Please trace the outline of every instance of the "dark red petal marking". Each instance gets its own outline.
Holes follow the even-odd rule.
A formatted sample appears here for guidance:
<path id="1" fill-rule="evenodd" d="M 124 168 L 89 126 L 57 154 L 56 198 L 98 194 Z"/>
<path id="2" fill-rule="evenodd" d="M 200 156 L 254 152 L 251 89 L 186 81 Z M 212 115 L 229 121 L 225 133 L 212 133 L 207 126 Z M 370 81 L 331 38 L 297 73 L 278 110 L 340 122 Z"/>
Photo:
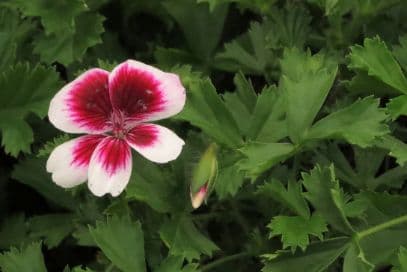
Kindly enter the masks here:
<path id="1" fill-rule="evenodd" d="M 129 164 L 131 160 L 131 152 L 130 147 L 123 139 L 119 139 L 114 137 L 107 137 L 101 141 L 97 147 L 97 156 L 96 158 L 101 165 L 103 170 L 110 176 L 112 176 L 119 171 L 125 169 Z"/>
<path id="2" fill-rule="evenodd" d="M 70 118 L 80 126 L 92 129 L 98 131 L 106 129 L 109 127 L 109 119 L 112 112 L 112 107 L 110 101 L 108 87 L 108 72 L 100 69 L 93 69 L 88 71 L 75 81 L 72 84 L 71 90 L 66 99 L 70 114 Z"/>
<path id="3" fill-rule="evenodd" d="M 158 131 L 156 127 L 156 126 L 148 124 L 140 124 L 129 131 L 126 138 L 130 143 L 136 145 L 140 147 L 153 146 L 156 141 L 158 137 Z"/>
<path id="4" fill-rule="evenodd" d="M 116 69 L 109 83 L 110 98 L 114 109 L 122 111 L 125 115 L 133 120 L 138 121 L 145 119 L 149 115 L 163 110 L 165 101 L 159 88 L 161 83 L 152 73 L 132 66 L 127 62 L 125 62 Z"/>
<path id="5" fill-rule="evenodd" d="M 92 155 L 97 146 L 106 136 L 98 135 L 87 135 L 79 138 L 72 151 L 72 160 L 71 165 L 79 167 L 87 167 L 89 164 Z"/>

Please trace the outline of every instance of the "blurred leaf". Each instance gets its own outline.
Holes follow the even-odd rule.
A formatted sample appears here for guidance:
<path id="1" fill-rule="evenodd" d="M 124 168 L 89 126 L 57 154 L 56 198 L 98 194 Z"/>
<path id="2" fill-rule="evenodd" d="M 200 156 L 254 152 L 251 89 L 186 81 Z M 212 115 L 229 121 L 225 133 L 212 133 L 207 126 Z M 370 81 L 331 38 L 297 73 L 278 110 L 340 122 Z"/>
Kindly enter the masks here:
<path id="1" fill-rule="evenodd" d="M 360 69 L 368 72 L 369 75 L 376 77 L 380 80 L 402 92 L 407 94 L 407 80 L 403 74 L 399 65 L 395 60 L 383 41 L 382 42 L 378 36 L 374 38 L 365 38 L 363 47 L 359 45 L 352 46 L 350 56 L 349 54 L 350 62 L 349 67 L 353 69 Z"/>
<path id="2" fill-rule="evenodd" d="M 24 119 L 32 112 L 41 118 L 45 118 L 47 112 L 50 99 L 55 92 L 60 86 L 57 73 L 52 69 L 37 65 L 31 68 L 29 64 L 18 64 L 2 72 L 0 76 L 0 89 L 2 90 L 0 94 L 0 128 L 2 132 L 2 144 L 5 148 L 6 152 L 16 157 L 21 151 L 28 153 L 30 152 L 30 145 L 33 141 L 33 133 L 31 128 Z"/>
<path id="3" fill-rule="evenodd" d="M 25 243 L 29 242 L 28 235 L 28 227 L 25 221 L 25 216 L 22 214 L 14 214 L 16 215 L 9 216 L 3 219 L 2 223 L 0 227 L 0 249 L 6 249 L 12 246 L 21 246 Z"/>
<path id="4" fill-rule="evenodd" d="M 141 228 L 141 224 L 138 222 L 132 222 L 127 218 L 109 217 L 106 222 L 98 221 L 95 227 L 90 227 L 90 232 L 95 241 L 105 254 L 112 262 L 116 266 L 125 272 L 146 271 L 144 251 L 144 241 L 143 232 Z"/>
<path id="5" fill-rule="evenodd" d="M 73 214 L 46 214 L 48 215 L 34 216 L 29 219 L 28 223 L 30 230 L 30 237 L 37 239 L 44 238 L 45 243 L 49 249 L 56 247 L 62 242 L 62 240 L 72 232 L 74 228 L 73 222 L 74 218 L 75 218 Z"/>
<path id="6" fill-rule="evenodd" d="M 6 69 L 10 66 L 16 61 L 17 57 L 17 48 L 22 46 L 25 41 L 28 32 L 32 29 L 32 25 L 29 23 L 20 19 L 20 17 L 18 13 L 10 9 L 0 7 L 0 55 L 3 57 L 0 61 L 0 67 L 2 71 Z"/>
<path id="7" fill-rule="evenodd" d="M 288 208 L 295 213 L 306 219 L 310 218 L 310 211 L 307 203 L 302 194 L 302 187 L 301 182 L 295 182 L 290 179 L 286 189 L 280 181 L 273 179 L 258 188 L 258 192 L 266 195 L 274 199 L 280 203 Z"/>
<path id="8" fill-rule="evenodd" d="M 307 191 L 304 195 L 314 207 L 332 227 L 345 234 L 352 234 L 354 231 L 347 219 L 345 213 L 345 207 L 346 201 L 344 193 L 340 187 L 337 179 L 336 179 L 333 166 L 321 168 L 318 164 L 310 173 L 302 173 L 303 183 Z"/>
<path id="9" fill-rule="evenodd" d="M 5 272 L 46 272 L 47 270 L 45 266 L 44 261 L 41 250 L 41 243 L 34 243 L 21 250 L 15 248 L 11 248 L 11 250 L 0 255 L 0 268 Z"/>
<path id="10" fill-rule="evenodd" d="M 294 146 L 289 143 L 263 143 L 254 142 L 246 144 L 240 151 L 247 157 L 238 162 L 239 169 L 243 171 L 247 171 L 248 175 L 253 179 L 262 173 L 276 164 L 286 159 L 291 156 L 294 150 Z"/>
<path id="11" fill-rule="evenodd" d="M 175 216 L 169 221 L 163 224 L 160 230 L 160 237 L 169 249 L 169 253 L 172 255 L 185 257 L 189 261 L 200 258 L 201 254 L 211 256 L 214 250 L 215 251 L 219 249 L 214 243 L 199 232 L 190 218 L 183 214 Z"/>
<path id="12" fill-rule="evenodd" d="M 314 124 L 307 135 L 306 134 L 307 139 L 322 139 L 326 138 L 337 139 L 344 139 L 353 144 L 356 144 L 362 147 L 372 146 L 376 137 L 381 137 L 388 133 L 388 129 L 384 122 L 387 117 L 385 113 L 382 109 L 378 108 L 379 100 L 372 97 L 367 97 L 357 101 L 351 105 L 337 111 L 323 118 Z"/>
<path id="13" fill-rule="evenodd" d="M 22 183 L 32 188 L 42 195 L 44 198 L 61 207 L 63 207 L 69 210 L 75 210 L 77 206 L 77 203 L 71 195 L 66 191 L 62 188 L 56 185 L 51 179 L 51 175 L 46 172 L 45 167 L 46 160 L 37 158 L 29 158 L 20 161 L 15 167 L 12 173 L 12 177 Z"/>
<path id="14" fill-rule="evenodd" d="M 228 10 L 228 5 L 219 5 L 210 12 L 209 7 L 206 3 L 199 4 L 194 1 L 184 0 L 173 1 L 175 0 L 170 0 L 165 2 L 164 1 L 164 6 L 177 22 L 180 26 L 183 32 L 187 42 L 192 52 L 198 57 L 204 61 L 208 61 L 214 50 L 217 46 L 220 40 L 223 28 L 223 26 Z"/>
<path id="15" fill-rule="evenodd" d="M 405 72 L 406 70 L 407 72 L 407 35 L 404 35 L 399 37 L 399 41 L 400 45 L 397 45 L 393 47 L 393 54 L 396 58 L 399 63 Z"/>
<path id="16" fill-rule="evenodd" d="M 345 237 L 343 238 L 336 238 L 310 244 L 305 252 L 303 251 L 298 251 L 294 254 L 287 251 L 283 251 L 279 253 L 272 259 L 267 261 L 261 272 L 279 272 L 296 271 L 319 272 L 326 271 L 327 267 L 335 261 L 347 248 L 349 239 Z"/>
<path id="17" fill-rule="evenodd" d="M 223 52 L 217 54 L 215 60 L 215 67 L 224 70 L 234 72 L 241 70 L 250 74 L 264 74 L 269 67 L 272 60 L 272 52 L 266 47 L 266 37 L 269 30 L 266 25 L 257 23 L 252 23 L 248 32 L 242 35 L 236 39 L 228 43 L 225 43 Z"/>
<path id="18" fill-rule="evenodd" d="M 198 264 L 188 264 L 183 267 L 184 259 L 183 257 L 177 256 L 168 256 L 161 264 L 158 269 L 154 270 L 154 272 L 196 272 L 200 271 L 198 268 Z"/>
<path id="19" fill-rule="evenodd" d="M 365 96 L 374 94 L 376 96 L 388 96 L 392 97 L 398 95 L 399 95 L 399 91 L 383 82 L 375 77 L 368 75 L 366 71 L 357 70 L 355 76 L 349 81 L 345 82 L 346 87 L 352 94 L 361 96 Z"/>
<path id="20" fill-rule="evenodd" d="M 273 9 L 270 13 L 270 24 L 271 26 L 270 35 L 276 45 L 272 45 L 282 48 L 286 47 L 290 48 L 295 47 L 299 49 L 302 49 L 311 31 L 310 24 L 312 19 L 307 9 L 304 8 L 300 5 L 286 5 L 285 9 Z"/>
<path id="21" fill-rule="evenodd" d="M 57 1 L 47 0 L 34 0 L 30 1 L 20 0 L 5 0 L 7 4 L 22 11 L 25 16 L 39 17 L 47 35 L 51 33 L 57 33 L 63 31 L 72 31 L 75 27 L 75 23 L 74 18 L 83 12 L 87 10 L 86 3 L 82 0 L 61 0 Z"/>
<path id="22" fill-rule="evenodd" d="M 295 48 L 285 50 L 281 63 L 282 75 L 280 84 L 280 88 L 284 93 L 286 101 L 286 105 L 288 132 L 291 140 L 295 143 L 300 142 L 306 133 L 308 128 L 312 125 L 314 119 L 322 106 L 335 78 L 337 70 L 337 65 L 321 54 L 312 55 L 309 51 L 304 53 Z"/>
<path id="23" fill-rule="evenodd" d="M 168 256 L 167 258 L 163 260 L 163 261 L 158 268 L 159 269 L 154 270 L 154 272 L 171 272 L 180 271 L 184 261 L 184 258 L 181 256 Z"/>
<path id="24" fill-rule="evenodd" d="M 45 34 L 36 37 L 34 52 L 40 56 L 41 60 L 47 63 L 52 63 L 56 61 L 66 65 L 70 64 L 76 60 L 80 60 L 87 49 L 97 44 L 102 42 L 100 35 L 104 32 L 103 23 L 104 17 L 98 14 L 87 12 L 81 14 L 75 18 L 75 30 L 64 31 L 47 35 Z"/>
<path id="25" fill-rule="evenodd" d="M 281 240 L 283 244 L 283 249 L 290 247 L 292 252 L 295 252 L 297 247 L 300 247 L 304 252 L 309 244 L 309 234 L 317 237 L 321 240 L 324 238 L 322 233 L 328 231 L 326 223 L 322 217 L 314 214 L 310 217 L 294 216 L 274 216 L 271 222 L 267 227 L 271 230 L 270 237 L 281 235 Z"/>

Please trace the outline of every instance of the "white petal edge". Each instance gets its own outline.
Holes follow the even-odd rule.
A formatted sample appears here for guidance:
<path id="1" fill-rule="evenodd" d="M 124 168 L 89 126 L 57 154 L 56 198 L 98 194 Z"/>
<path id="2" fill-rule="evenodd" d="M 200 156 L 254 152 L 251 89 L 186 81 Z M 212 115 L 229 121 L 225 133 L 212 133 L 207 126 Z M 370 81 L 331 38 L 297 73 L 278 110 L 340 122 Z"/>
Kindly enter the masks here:
<path id="1" fill-rule="evenodd" d="M 109 87 L 111 82 L 112 82 L 121 68 L 122 65 L 129 65 L 135 69 L 140 70 L 146 72 L 151 75 L 155 79 L 161 83 L 159 88 L 164 98 L 164 110 L 150 114 L 145 118 L 144 118 L 143 122 L 147 122 L 159 120 L 167 118 L 177 114 L 182 111 L 186 101 L 186 92 L 184 87 L 178 75 L 173 73 L 170 73 L 162 71 L 157 68 L 135 60 L 128 60 L 115 67 L 109 76 Z"/>
<path id="2" fill-rule="evenodd" d="M 89 74 L 97 72 L 109 74 L 110 73 L 106 71 L 98 68 L 94 68 L 87 71 L 82 74 L 77 78 L 60 89 L 52 99 L 50 103 L 48 114 L 49 121 L 58 129 L 67 133 L 102 133 L 107 131 L 111 128 L 105 130 L 97 131 L 90 130 L 84 127 L 78 126 L 69 116 L 70 111 L 66 102 L 67 97 L 73 86 L 86 78 Z"/>
<path id="3" fill-rule="evenodd" d="M 167 128 L 159 125 L 153 124 L 142 124 L 147 125 L 154 127 L 156 131 L 156 138 L 154 142 L 150 145 L 146 145 L 142 146 L 136 144 L 128 140 L 128 144 L 139 153 L 146 158 L 151 161 L 158 163 L 166 163 L 170 161 L 175 160 L 180 154 L 185 143 L 181 138 L 177 136 L 174 132 Z"/>
<path id="4" fill-rule="evenodd" d="M 73 161 L 73 151 L 74 147 L 81 139 L 81 137 L 66 142 L 58 146 L 53 150 L 48 159 L 46 164 L 46 168 L 47 172 L 52 173 L 52 179 L 54 183 L 61 187 L 66 188 L 71 188 L 87 181 L 88 167 L 84 166 L 75 166 L 70 163 Z"/>
<path id="5" fill-rule="evenodd" d="M 115 197 L 121 194 L 123 190 L 124 190 L 130 179 L 132 168 L 132 162 L 131 151 L 128 152 L 129 154 L 127 158 L 128 160 L 124 169 L 118 170 L 115 174 L 111 175 L 104 170 L 98 157 L 100 157 L 100 152 L 103 152 L 103 147 L 106 141 L 112 140 L 112 137 L 109 137 L 100 142 L 92 156 L 89 167 L 88 174 L 88 187 L 91 192 L 96 196 L 100 197 L 108 193 Z"/>

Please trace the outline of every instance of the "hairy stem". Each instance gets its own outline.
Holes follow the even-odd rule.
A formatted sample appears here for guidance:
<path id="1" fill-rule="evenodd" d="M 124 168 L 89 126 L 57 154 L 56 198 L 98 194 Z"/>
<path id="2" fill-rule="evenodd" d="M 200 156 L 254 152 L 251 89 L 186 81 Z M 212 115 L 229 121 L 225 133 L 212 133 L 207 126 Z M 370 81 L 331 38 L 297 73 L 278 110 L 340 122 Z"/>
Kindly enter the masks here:
<path id="1" fill-rule="evenodd" d="M 223 264 L 229 262 L 242 258 L 244 258 L 249 256 L 251 255 L 247 252 L 244 252 L 240 253 L 224 257 L 208 264 L 203 266 L 200 271 L 202 272 L 209 271 L 214 268 Z"/>

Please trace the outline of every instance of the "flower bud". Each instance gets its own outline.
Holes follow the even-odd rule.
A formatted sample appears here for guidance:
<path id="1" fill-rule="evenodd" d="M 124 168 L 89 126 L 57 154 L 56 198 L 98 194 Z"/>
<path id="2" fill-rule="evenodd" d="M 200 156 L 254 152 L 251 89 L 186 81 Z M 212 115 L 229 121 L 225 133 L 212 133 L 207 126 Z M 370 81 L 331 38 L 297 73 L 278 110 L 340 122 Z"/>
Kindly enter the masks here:
<path id="1" fill-rule="evenodd" d="M 190 188 L 191 203 L 193 208 L 196 209 L 206 200 L 213 189 L 217 175 L 218 169 L 218 164 L 216 155 L 217 149 L 216 144 L 212 143 L 205 151 L 201 157 L 193 172 L 192 180 Z"/>

